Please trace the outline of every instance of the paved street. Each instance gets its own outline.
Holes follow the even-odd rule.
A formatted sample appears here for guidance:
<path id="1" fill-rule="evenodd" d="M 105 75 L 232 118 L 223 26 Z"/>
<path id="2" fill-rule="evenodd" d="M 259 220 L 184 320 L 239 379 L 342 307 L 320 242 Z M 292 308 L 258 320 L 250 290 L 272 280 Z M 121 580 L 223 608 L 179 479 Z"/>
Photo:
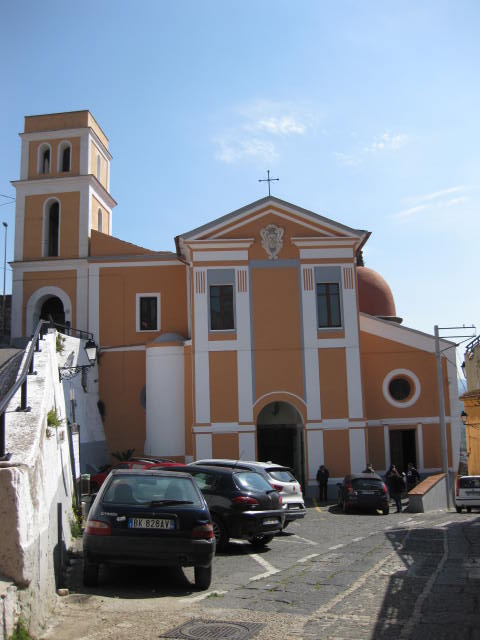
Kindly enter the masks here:
<path id="1" fill-rule="evenodd" d="M 207 592 L 198 592 L 192 587 L 193 571 L 121 569 L 105 570 L 98 588 L 86 590 L 81 583 L 81 560 L 74 561 L 69 574 L 70 595 L 60 599 L 51 627 L 42 637 L 46 640 L 166 639 L 171 637 L 233 639 L 251 637 L 258 640 L 292 638 L 358 639 L 379 638 L 472 640 L 480 638 L 480 515 L 442 511 L 426 514 L 343 514 L 333 506 L 319 508 L 312 505 L 305 520 L 293 524 L 259 554 L 248 543 L 232 542 L 227 552 L 216 556 L 212 588 Z M 179 635 L 174 630 L 186 622 L 204 621 L 204 625 Z M 217 620 L 217 635 L 208 635 L 207 621 Z M 223 634 L 218 635 L 219 622 Z"/>

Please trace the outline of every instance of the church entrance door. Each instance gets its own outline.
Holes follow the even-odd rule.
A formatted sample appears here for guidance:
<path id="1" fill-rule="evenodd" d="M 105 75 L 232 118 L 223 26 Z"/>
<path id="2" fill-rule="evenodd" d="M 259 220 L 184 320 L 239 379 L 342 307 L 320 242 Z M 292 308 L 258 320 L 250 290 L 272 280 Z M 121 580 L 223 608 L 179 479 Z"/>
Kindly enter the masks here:
<path id="1" fill-rule="evenodd" d="M 285 402 L 273 402 L 262 409 L 257 419 L 257 459 L 264 462 L 269 461 L 291 468 L 296 478 L 305 486 L 305 468 L 304 439 L 302 419 L 295 407 Z"/>
<path id="2" fill-rule="evenodd" d="M 40 312 L 40 319 L 48 320 L 60 325 L 65 325 L 65 313 L 63 304 L 61 300 L 57 297 L 52 296 L 43 302 Z"/>

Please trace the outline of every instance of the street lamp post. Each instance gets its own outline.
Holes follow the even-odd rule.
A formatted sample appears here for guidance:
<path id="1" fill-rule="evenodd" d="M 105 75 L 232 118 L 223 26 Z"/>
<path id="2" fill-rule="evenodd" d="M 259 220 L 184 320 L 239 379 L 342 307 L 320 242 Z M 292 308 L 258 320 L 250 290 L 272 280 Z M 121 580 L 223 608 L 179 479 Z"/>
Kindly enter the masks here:
<path id="1" fill-rule="evenodd" d="M 5 294 L 6 286 L 6 263 L 7 241 L 7 233 L 8 225 L 6 222 L 2 222 L 5 229 L 5 234 L 4 257 L 4 262 L 3 285 L 3 292 L 2 315 L 2 335 L 5 335 L 6 329 L 5 315 L 6 313 L 6 292 Z"/>

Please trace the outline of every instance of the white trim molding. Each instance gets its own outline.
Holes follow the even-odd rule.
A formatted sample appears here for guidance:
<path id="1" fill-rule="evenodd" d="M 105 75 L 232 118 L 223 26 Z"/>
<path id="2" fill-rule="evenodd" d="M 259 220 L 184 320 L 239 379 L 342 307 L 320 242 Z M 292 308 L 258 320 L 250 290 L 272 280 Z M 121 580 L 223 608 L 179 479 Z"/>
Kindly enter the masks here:
<path id="1" fill-rule="evenodd" d="M 136 332 L 142 333 L 155 332 L 160 331 L 161 327 L 161 296 L 159 292 L 151 293 L 145 293 L 136 293 Z M 140 303 L 142 298 L 152 298 L 156 299 L 157 321 L 155 328 L 142 329 L 140 322 Z"/>

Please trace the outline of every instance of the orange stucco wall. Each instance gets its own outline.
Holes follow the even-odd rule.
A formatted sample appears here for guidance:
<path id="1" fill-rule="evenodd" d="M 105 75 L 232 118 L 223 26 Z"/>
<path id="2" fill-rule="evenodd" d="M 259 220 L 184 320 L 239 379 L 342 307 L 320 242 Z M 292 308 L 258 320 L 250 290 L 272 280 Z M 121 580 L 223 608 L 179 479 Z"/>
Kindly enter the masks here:
<path id="1" fill-rule="evenodd" d="M 72 323 L 75 327 L 76 309 L 76 291 L 77 277 L 76 270 L 63 270 L 59 271 L 52 271 L 44 272 L 40 271 L 32 272 L 25 272 L 23 276 L 23 305 L 22 316 L 23 318 L 22 331 L 25 336 L 26 328 L 25 324 L 26 320 L 26 307 L 29 299 L 34 292 L 43 287 L 54 286 L 62 289 L 68 296 L 71 302 L 72 308 Z"/>
<path id="2" fill-rule="evenodd" d="M 239 456 L 238 434 L 229 434 L 214 434 L 212 437 L 212 458 L 224 458 L 237 460 Z"/>
<path id="3" fill-rule="evenodd" d="M 368 419 L 378 419 L 387 417 L 398 418 L 438 415 L 438 395 L 435 382 L 436 378 L 436 366 L 435 355 L 392 341 L 360 331 L 360 341 L 366 414 Z M 382 390 L 383 380 L 388 373 L 396 369 L 406 369 L 412 371 L 419 379 L 422 391 L 419 398 L 412 406 L 404 408 L 398 408 L 392 405 L 384 398 Z"/>
<path id="4" fill-rule="evenodd" d="M 342 477 L 350 472 L 350 458 L 348 430 L 326 430 L 323 432 L 324 444 L 324 457 L 331 476 L 336 477 Z"/>
<path id="5" fill-rule="evenodd" d="M 372 464 L 374 469 L 386 469 L 385 452 L 384 429 L 383 427 L 370 427 L 367 429 L 368 449 L 368 461 Z"/>
<path id="6" fill-rule="evenodd" d="M 115 256 L 136 255 L 154 255 L 155 252 L 133 244 L 118 239 L 112 236 L 101 233 L 92 228 L 90 242 L 90 256 L 95 257 Z M 172 253 L 172 259 L 176 258 Z"/>
<path id="7" fill-rule="evenodd" d="M 59 250 L 61 258 L 71 258 L 78 257 L 79 192 L 68 192 L 52 194 L 48 196 L 42 195 L 26 196 L 25 204 L 24 247 L 23 245 L 24 260 L 42 259 L 43 218 L 45 202 L 56 198 L 60 203 L 60 239 Z"/>
<path id="8" fill-rule="evenodd" d="M 43 179 L 64 176 L 75 176 L 79 175 L 80 169 L 80 137 L 74 137 L 72 138 L 38 141 L 33 141 L 29 143 L 28 165 L 28 179 L 39 178 Z M 38 148 L 45 142 L 49 143 L 51 149 L 50 160 L 50 172 L 46 174 L 38 173 Z M 70 159 L 71 163 L 69 172 L 63 172 L 59 169 L 58 148 L 64 142 L 70 142 L 71 146 L 71 154 Z M 62 159 L 60 157 L 60 169 Z"/>
<path id="9" fill-rule="evenodd" d="M 287 391 L 303 398 L 303 372 L 300 315 L 299 306 L 299 281 L 297 268 L 252 269 L 253 339 L 255 375 L 255 395 L 256 399 L 265 394 L 280 391 Z"/>
<path id="10" fill-rule="evenodd" d="M 436 424 L 424 424 L 422 427 L 424 463 L 425 468 L 437 468 L 442 466 L 441 451 L 440 425 Z M 452 453 L 451 432 L 450 425 L 446 424 L 447 449 L 448 461 L 449 467 L 452 463 Z"/>
<path id="11" fill-rule="evenodd" d="M 345 348 L 318 349 L 321 398 L 322 419 L 344 418 L 348 416 L 348 408 L 347 385 L 346 363 Z"/>
<path id="12" fill-rule="evenodd" d="M 142 344 L 152 341 L 160 332 L 136 332 L 136 293 L 160 293 L 160 319 L 161 333 L 174 332 L 186 337 L 188 332 L 186 301 L 186 282 L 184 265 L 160 267 L 124 267 L 114 268 L 102 267 L 99 272 L 100 328 L 100 344 L 109 347 Z"/>
<path id="13" fill-rule="evenodd" d="M 140 393 L 145 384 L 145 351 L 130 351 L 128 352 L 105 352 L 101 353 L 99 364 L 99 398 L 105 405 L 104 429 L 110 452 L 122 451 L 134 447 L 136 456 L 143 453 L 146 434 L 145 420 L 145 413 L 140 403 Z"/>
<path id="14" fill-rule="evenodd" d="M 237 355 L 236 351 L 209 352 L 210 404 L 211 422 L 238 422 L 238 390 L 237 367 Z"/>
<path id="15" fill-rule="evenodd" d="M 109 218 L 110 214 L 94 196 L 92 196 L 92 228 L 104 234 L 108 234 L 109 230 Z M 102 228 L 99 228 L 98 223 L 98 212 L 99 208 L 102 212 Z"/>

